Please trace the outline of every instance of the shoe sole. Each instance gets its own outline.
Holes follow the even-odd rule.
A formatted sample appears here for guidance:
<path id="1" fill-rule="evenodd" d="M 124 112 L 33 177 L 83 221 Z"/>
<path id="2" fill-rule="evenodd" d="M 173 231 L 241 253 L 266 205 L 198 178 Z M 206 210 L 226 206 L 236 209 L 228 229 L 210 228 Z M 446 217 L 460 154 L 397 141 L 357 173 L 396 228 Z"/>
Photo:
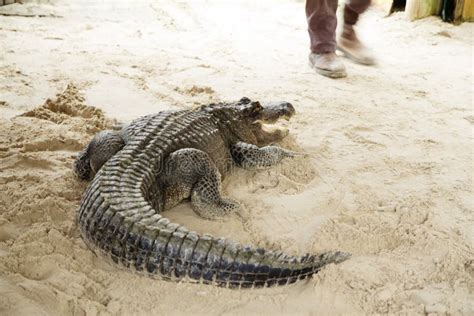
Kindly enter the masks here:
<path id="1" fill-rule="evenodd" d="M 334 72 L 336 71 L 331 71 L 315 67 L 311 62 L 308 62 L 310 67 L 314 69 L 317 73 L 322 75 L 333 79 L 342 78 L 346 77 L 347 75 L 346 71 Z"/>
<path id="2" fill-rule="evenodd" d="M 375 61 L 366 61 L 355 57 L 343 48 L 339 46 L 336 48 L 341 52 L 343 53 L 343 56 L 349 59 L 358 64 L 369 66 L 371 66 L 375 64 Z"/>

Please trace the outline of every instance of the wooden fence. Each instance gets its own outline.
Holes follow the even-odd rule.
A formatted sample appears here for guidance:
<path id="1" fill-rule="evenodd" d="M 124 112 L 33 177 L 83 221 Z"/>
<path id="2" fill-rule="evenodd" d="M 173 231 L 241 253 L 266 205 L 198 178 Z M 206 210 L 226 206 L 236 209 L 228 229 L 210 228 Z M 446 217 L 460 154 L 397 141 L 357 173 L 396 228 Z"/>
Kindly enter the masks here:
<path id="1" fill-rule="evenodd" d="M 414 20 L 433 15 L 441 16 L 444 21 L 448 21 L 457 24 L 463 22 L 463 21 L 474 22 L 474 0 L 393 0 L 390 12 L 399 11 L 404 10 L 409 20 Z"/>
<path id="2" fill-rule="evenodd" d="M 15 0 L 0 0 L 0 5 L 6 5 L 15 3 Z"/>

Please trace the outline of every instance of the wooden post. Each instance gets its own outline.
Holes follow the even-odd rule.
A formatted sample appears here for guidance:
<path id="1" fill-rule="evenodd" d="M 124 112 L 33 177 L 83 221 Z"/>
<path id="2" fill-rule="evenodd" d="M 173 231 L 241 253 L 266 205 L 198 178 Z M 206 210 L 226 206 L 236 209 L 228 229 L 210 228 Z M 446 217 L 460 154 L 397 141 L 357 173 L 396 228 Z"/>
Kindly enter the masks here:
<path id="1" fill-rule="evenodd" d="M 408 19 L 412 21 L 418 19 L 432 15 L 439 15 L 442 5 L 442 0 L 407 0 L 405 10 L 406 15 Z"/>
<path id="2" fill-rule="evenodd" d="M 458 24 L 464 21 L 473 22 L 474 20 L 474 4 L 472 0 L 456 0 L 455 3 L 455 8 L 453 16 L 453 23 Z"/>

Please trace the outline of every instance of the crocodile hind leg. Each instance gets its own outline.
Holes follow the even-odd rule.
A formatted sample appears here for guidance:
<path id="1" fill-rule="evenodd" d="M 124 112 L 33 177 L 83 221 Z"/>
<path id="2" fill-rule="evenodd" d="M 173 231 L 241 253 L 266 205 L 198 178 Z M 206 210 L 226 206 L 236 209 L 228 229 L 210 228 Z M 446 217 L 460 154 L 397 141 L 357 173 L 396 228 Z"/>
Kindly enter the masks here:
<path id="1" fill-rule="evenodd" d="M 229 198 L 221 196 L 221 176 L 218 169 L 207 153 L 198 149 L 186 148 L 173 152 L 169 157 L 166 166 L 169 168 L 167 172 L 169 180 L 169 193 L 165 194 L 166 205 L 172 206 L 187 195 L 191 197 L 192 208 L 200 216 L 207 219 L 216 219 L 232 213 L 240 209 L 239 203 Z M 189 190 L 189 194 L 185 192 Z"/>
<path id="2" fill-rule="evenodd" d="M 124 147 L 125 143 L 120 133 L 115 131 L 110 131 L 103 131 L 97 134 L 91 141 L 78 155 L 74 163 L 74 171 L 79 178 L 85 180 L 90 180 L 97 173 L 104 163 Z"/>
<path id="3" fill-rule="evenodd" d="M 265 168 L 273 166 L 277 164 L 285 158 L 289 157 L 293 157 L 301 154 L 273 145 L 259 147 L 255 145 L 242 142 L 239 142 L 231 146 L 231 154 L 234 161 L 238 166 L 245 168 Z"/>

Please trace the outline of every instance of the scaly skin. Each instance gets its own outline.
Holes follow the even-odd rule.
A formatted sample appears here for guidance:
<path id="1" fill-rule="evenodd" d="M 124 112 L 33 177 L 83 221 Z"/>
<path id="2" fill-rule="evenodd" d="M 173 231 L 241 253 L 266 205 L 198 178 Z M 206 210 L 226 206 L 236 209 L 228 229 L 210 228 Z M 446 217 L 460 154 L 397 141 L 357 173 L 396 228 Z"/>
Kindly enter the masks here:
<path id="1" fill-rule="evenodd" d="M 262 145 L 262 140 L 274 140 L 282 136 L 280 132 L 271 134 L 263 132 L 258 120 L 274 122 L 278 117 L 291 116 L 295 111 L 287 102 L 264 108 L 258 103 L 244 98 L 237 103 L 210 105 L 199 109 L 174 112 L 163 112 L 136 120 L 117 134 L 100 134 L 80 154 L 75 165 L 75 171 L 83 179 L 91 178 L 98 171 L 85 193 L 81 203 L 77 218 L 83 238 L 92 249 L 97 249 L 115 262 L 140 272 L 173 280 L 183 279 L 235 288 L 258 287 L 289 284 L 312 275 L 328 264 L 341 262 L 349 258 L 347 253 L 332 251 L 316 255 L 293 257 L 280 252 L 243 246 L 222 238 L 198 234 L 170 221 L 161 215 L 162 211 L 171 207 L 183 199 L 191 197 L 196 211 L 203 216 L 211 218 L 224 205 L 230 210 L 239 206 L 233 200 L 220 197 L 220 175 L 225 176 L 229 171 L 229 164 L 234 163 L 241 166 L 273 165 L 285 157 L 291 156 L 291 152 L 277 147 L 267 146 L 263 156 L 254 157 L 260 150 L 253 145 Z M 274 151 L 278 152 L 278 159 L 267 164 L 266 157 Z M 185 167 L 187 160 L 192 162 L 190 172 Z"/>

